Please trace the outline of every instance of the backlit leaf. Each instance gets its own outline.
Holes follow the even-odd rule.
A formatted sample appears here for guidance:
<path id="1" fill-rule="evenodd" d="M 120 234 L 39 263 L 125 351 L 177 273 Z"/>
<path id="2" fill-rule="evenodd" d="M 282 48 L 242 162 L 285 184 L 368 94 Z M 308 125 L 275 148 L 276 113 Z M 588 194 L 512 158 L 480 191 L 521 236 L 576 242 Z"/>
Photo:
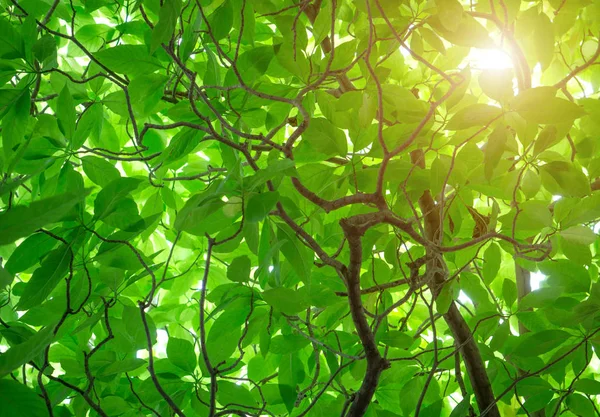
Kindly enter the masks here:
<path id="1" fill-rule="evenodd" d="M 27 236 L 35 231 L 39 228 L 62 220 L 66 215 L 70 213 L 74 206 L 85 198 L 86 193 L 68 193 L 51 197 L 33 202 L 28 206 L 19 206 L 13 207 L 10 211 L 0 214 L 0 245 L 11 243 L 20 238 Z"/>
<path id="2" fill-rule="evenodd" d="M 181 339 L 170 337 L 167 346 L 167 355 L 172 363 L 179 367 L 190 374 L 193 373 L 196 366 L 196 355 L 192 343 L 184 339 Z"/>
<path id="3" fill-rule="evenodd" d="M 118 45 L 96 52 L 94 55 L 101 63 L 117 73 L 129 75 L 133 77 L 154 72 L 159 70 L 163 67 L 158 60 L 150 55 L 145 45 Z"/>
<path id="4" fill-rule="evenodd" d="M 173 34 L 181 8 L 181 0 L 166 0 L 160 10 L 158 23 L 155 26 L 152 32 L 152 37 L 150 47 L 150 52 L 152 53 L 163 43 L 168 43 Z"/>
<path id="5" fill-rule="evenodd" d="M 461 130 L 476 126 L 483 126 L 491 122 L 502 114 L 502 110 L 497 107 L 484 104 L 474 104 L 458 111 L 451 119 L 446 126 L 446 130 Z"/>
<path id="6" fill-rule="evenodd" d="M 51 343 L 54 337 L 52 326 L 47 326 L 23 342 L 15 345 L 10 348 L 5 352 L 0 355 L 0 377 L 4 377 L 13 371 L 31 360 L 44 351 L 47 346 Z"/>
<path id="7" fill-rule="evenodd" d="M 42 303 L 50 294 L 66 274 L 72 257 L 71 247 L 63 244 L 52 252 L 42 261 L 41 265 L 33 274 L 27 283 L 19 301 L 18 307 L 22 310 L 26 310 Z"/>
<path id="8" fill-rule="evenodd" d="M 554 90 L 543 87 L 527 90 L 521 93 L 512 100 L 512 106 L 523 118 L 530 122 L 544 124 L 570 122 L 583 116 L 585 112 L 581 107 L 574 103 L 554 96 Z"/>
<path id="9" fill-rule="evenodd" d="M 518 345 L 513 352 L 513 354 L 524 357 L 537 356 L 548 352 L 563 344 L 570 336 L 568 333 L 561 330 L 545 330 L 530 335 Z"/>

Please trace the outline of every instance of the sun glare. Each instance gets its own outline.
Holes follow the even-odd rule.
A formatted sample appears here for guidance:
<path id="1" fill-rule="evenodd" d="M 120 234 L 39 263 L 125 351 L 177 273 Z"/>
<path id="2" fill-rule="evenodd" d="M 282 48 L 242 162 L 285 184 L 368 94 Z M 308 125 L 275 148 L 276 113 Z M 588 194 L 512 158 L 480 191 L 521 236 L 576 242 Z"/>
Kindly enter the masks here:
<path id="1" fill-rule="evenodd" d="M 513 65 L 509 55 L 501 49 L 484 49 L 472 48 L 466 60 L 472 68 L 481 69 L 502 69 L 513 68 Z"/>

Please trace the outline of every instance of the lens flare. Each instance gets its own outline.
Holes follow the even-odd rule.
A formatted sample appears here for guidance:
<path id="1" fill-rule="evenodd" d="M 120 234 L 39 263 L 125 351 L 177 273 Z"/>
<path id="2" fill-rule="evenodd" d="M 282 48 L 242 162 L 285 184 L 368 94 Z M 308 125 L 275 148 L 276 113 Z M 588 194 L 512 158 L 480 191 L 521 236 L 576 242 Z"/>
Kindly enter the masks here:
<path id="1" fill-rule="evenodd" d="M 472 68 L 481 69 L 503 69 L 514 68 L 510 57 L 507 53 L 500 49 L 481 49 L 473 48 L 467 57 L 467 61 Z"/>

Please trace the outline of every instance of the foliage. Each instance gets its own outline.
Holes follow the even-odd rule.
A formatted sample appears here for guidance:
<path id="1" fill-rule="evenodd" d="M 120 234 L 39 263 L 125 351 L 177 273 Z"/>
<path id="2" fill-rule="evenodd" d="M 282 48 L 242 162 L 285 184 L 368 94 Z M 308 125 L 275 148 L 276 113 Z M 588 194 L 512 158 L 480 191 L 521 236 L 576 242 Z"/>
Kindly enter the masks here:
<path id="1" fill-rule="evenodd" d="M 311 416 L 599 416 L 600 288 L 596 223 L 600 217 L 600 67 L 600 2 L 590 0 L 548 1 L 367 0 L 1 0 L 0 5 L 0 108 L 2 145 L 0 191 L 0 416 Z"/>

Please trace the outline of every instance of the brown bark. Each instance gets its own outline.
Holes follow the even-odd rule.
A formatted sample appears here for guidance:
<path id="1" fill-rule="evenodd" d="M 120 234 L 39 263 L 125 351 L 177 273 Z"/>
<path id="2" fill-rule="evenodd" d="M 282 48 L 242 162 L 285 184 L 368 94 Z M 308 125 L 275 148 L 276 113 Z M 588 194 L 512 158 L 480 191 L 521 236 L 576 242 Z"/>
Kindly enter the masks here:
<path id="1" fill-rule="evenodd" d="M 466 367 L 467 373 L 474 391 L 477 403 L 480 411 L 490 408 L 486 416 L 491 417 L 500 417 L 491 385 L 484 364 L 470 328 L 454 302 L 452 302 L 447 313 L 443 317 L 451 331 L 455 340 L 461 347 L 461 354 Z M 427 189 L 419 199 L 419 205 L 424 217 L 426 238 L 435 242 L 439 237 L 441 219 L 439 209 L 435 204 L 430 192 Z M 432 292 L 436 297 L 444 283 L 445 278 L 442 273 L 436 272 L 433 276 Z M 411 152 L 412 163 L 424 169 L 424 156 L 421 150 Z M 442 270 L 441 265 L 442 260 L 437 256 L 432 256 L 427 265 L 428 269 Z"/>
<path id="2" fill-rule="evenodd" d="M 367 369 L 360 388 L 356 393 L 348 411 L 345 417 L 360 417 L 364 415 L 372 399 L 378 384 L 381 373 L 390 366 L 390 362 L 383 358 L 378 350 L 374 335 L 365 316 L 361 299 L 360 272 L 362 261 L 362 251 L 361 238 L 365 229 L 352 226 L 350 219 L 343 219 L 340 223 L 343 229 L 350 248 L 350 261 L 344 277 L 346 282 L 350 310 L 353 321 L 365 353 L 367 364 Z"/>
<path id="3" fill-rule="evenodd" d="M 304 8 L 304 12 L 308 18 L 311 24 L 315 24 L 314 23 L 319 13 L 322 1 L 323 0 L 318 0 L 314 3 L 310 4 Z M 330 36 L 326 36 L 321 43 L 321 47 L 325 53 L 330 53 L 332 48 L 331 47 L 331 41 L 329 37 Z"/>
<path id="4" fill-rule="evenodd" d="M 342 73 L 335 75 L 339 83 L 339 88 L 330 90 L 328 91 L 336 97 L 339 97 L 346 92 L 355 90 L 353 83 L 349 79 L 346 73 Z M 311 24 L 313 25 L 319 13 L 322 1 L 323 0 L 317 0 L 316 2 L 307 6 L 304 10 L 304 12 L 308 18 Z M 321 43 L 321 47 L 324 53 L 327 54 L 331 53 L 332 49 L 331 37 L 326 36 Z"/>

